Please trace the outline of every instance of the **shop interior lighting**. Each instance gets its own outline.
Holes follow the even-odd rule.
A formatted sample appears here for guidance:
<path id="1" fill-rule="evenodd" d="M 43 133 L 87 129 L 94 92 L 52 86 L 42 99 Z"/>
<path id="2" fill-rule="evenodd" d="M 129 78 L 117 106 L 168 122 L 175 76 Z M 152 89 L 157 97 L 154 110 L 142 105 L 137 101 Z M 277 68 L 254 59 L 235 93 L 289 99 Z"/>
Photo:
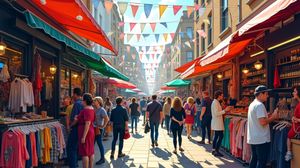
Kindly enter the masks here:
<path id="1" fill-rule="evenodd" d="M 273 46 L 269 48 L 268 49 L 268 50 L 272 50 L 287 44 L 295 41 L 300 39 L 300 36 L 295 37 L 293 38 L 278 44 Z"/>
<path id="2" fill-rule="evenodd" d="M 222 79 L 223 78 L 223 74 L 222 73 L 218 73 L 217 76 L 218 79 Z"/>
<path id="3" fill-rule="evenodd" d="M 257 71 L 258 70 L 262 69 L 263 65 L 259 60 L 258 61 L 254 63 L 254 67 Z"/>
<path id="4" fill-rule="evenodd" d="M 58 68 L 54 65 L 53 61 L 52 64 L 49 68 L 51 74 L 54 75 L 56 73 L 57 69 Z"/>
<path id="5" fill-rule="evenodd" d="M 6 48 L 7 48 L 6 44 L 2 41 L 2 37 L 1 39 L 0 44 L 0 55 L 4 55 L 5 53 Z"/>
<path id="6" fill-rule="evenodd" d="M 245 74 L 249 73 L 249 69 L 245 66 L 242 70 L 243 73 Z"/>
<path id="7" fill-rule="evenodd" d="M 78 74 L 75 73 L 71 76 L 73 76 L 73 78 L 77 79 L 78 78 Z"/>
<path id="8" fill-rule="evenodd" d="M 259 51 L 261 52 L 258 52 L 254 54 L 250 55 L 250 57 L 255 57 L 256 56 L 264 53 L 264 51 Z"/>

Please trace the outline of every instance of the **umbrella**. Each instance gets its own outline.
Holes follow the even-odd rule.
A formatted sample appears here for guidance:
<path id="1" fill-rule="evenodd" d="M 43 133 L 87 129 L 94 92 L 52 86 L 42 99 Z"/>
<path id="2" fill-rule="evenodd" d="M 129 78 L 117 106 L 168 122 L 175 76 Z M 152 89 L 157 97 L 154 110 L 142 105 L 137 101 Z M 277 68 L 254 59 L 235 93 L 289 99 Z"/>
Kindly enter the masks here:
<path id="1" fill-rule="evenodd" d="M 182 87 L 187 86 L 191 84 L 191 82 L 187 80 L 177 79 L 174 80 L 169 82 L 164 85 L 167 85 L 169 87 Z"/>

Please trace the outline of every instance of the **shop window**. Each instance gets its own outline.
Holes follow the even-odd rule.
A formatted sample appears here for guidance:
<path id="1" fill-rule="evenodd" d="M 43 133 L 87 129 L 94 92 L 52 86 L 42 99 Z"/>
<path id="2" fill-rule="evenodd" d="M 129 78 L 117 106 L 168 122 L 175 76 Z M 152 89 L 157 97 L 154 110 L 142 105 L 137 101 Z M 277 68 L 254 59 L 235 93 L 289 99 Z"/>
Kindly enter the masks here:
<path id="1" fill-rule="evenodd" d="M 187 27 L 186 30 L 187 35 L 191 40 L 193 37 L 193 28 L 191 27 Z"/>
<path id="2" fill-rule="evenodd" d="M 82 80 L 83 82 L 83 76 L 81 72 L 71 71 L 71 86 L 72 86 L 71 90 L 73 90 L 75 88 L 81 88 L 83 91 L 83 85 Z"/>
<path id="3" fill-rule="evenodd" d="M 223 32 L 228 26 L 228 0 L 221 0 L 221 18 L 220 16 L 221 20 L 221 32 Z"/>
<path id="4" fill-rule="evenodd" d="M 199 54 L 200 48 L 200 37 L 198 33 L 196 33 L 196 55 L 197 57 L 200 56 L 200 52 Z"/>
<path id="5" fill-rule="evenodd" d="M 189 62 L 193 60 L 193 52 L 191 51 L 187 51 L 186 54 L 186 62 Z"/>
<path id="6" fill-rule="evenodd" d="M 201 36 L 201 55 L 204 51 L 205 53 L 205 38 Z M 201 31 L 202 29 L 205 33 L 205 26 L 204 22 L 201 26 Z"/>
<path id="7" fill-rule="evenodd" d="M 208 40 L 208 44 L 209 46 L 212 42 L 212 36 L 213 28 L 212 23 L 213 25 L 212 20 L 212 16 L 210 12 L 210 16 L 209 14 L 208 19 L 210 24 L 208 24 L 208 35 L 207 33 Z"/>

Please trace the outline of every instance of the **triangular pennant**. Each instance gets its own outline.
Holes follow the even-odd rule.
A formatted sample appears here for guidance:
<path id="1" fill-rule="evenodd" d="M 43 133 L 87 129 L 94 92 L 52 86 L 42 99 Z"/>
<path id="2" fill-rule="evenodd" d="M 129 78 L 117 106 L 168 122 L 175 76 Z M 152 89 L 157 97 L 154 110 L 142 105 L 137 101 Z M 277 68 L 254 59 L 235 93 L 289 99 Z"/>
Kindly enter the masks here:
<path id="1" fill-rule="evenodd" d="M 169 5 L 159 5 L 159 18 L 161 18 L 161 17 L 164 13 L 168 6 Z"/>
<path id="2" fill-rule="evenodd" d="M 118 1 L 119 10 L 122 16 L 123 15 L 124 15 L 125 12 L 127 8 L 128 4 L 129 3 L 119 2 Z"/>
<path id="3" fill-rule="evenodd" d="M 208 24 L 209 25 L 210 25 L 210 21 L 207 19 L 203 19 L 203 22 Z"/>
<path id="4" fill-rule="evenodd" d="M 182 7 L 181 5 L 174 5 L 173 8 L 173 12 L 175 16 Z"/>
<path id="5" fill-rule="evenodd" d="M 114 34 L 114 32 L 110 32 L 106 35 L 109 37 L 113 34 Z"/>
<path id="6" fill-rule="evenodd" d="M 140 53 L 139 56 L 140 61 L 142 61 L 143 57 L 143 54 Z"/>
<path id="7" fill-rule="evenodd" d="M 132 31 L 136 24 L 137 23 L 130 23 L 130 31 Z"/>
<path id="8" fill-rule="evenodd" d="M 168 35 L 170 34 L 167 33 L 165 33 L 163 34 L 165 42 L 169 41 L 168 40 Z"/>
<path id="9" fill-rule="evenodd" d="M 119 37 L 120 40 L 123 40 L 125 35 L 124 33 L 121 33 Z"/>
<path id="10" fill-rule="evenodd" d="M 194 6 L 187 6 L 187 17 L 189 18 L 191 14 L 194 10 Z"/>
<path id="11" fill-rule="evenodd" d="M 135 17 L 138 9 L 139 7 L 140 6 L 131 4 L 132 13 L 133 17 Z"/>
<path id="12" fill-rule="evenodd" d="M 112 3 L 114 2 L 106 1 L 104 3 L 107 14 L 109 15 L 114 4 Z"/>
<path id="13" fill-rule="evenodd" d="M 157 43 L 158 43 L 160 34 L 155 34 L 155 38 Z"/>
<path id="14" fill-rule="evenodd" d="M 143 32 L 145 27 L 146 23 L 140 23 L 141 33 Z"/>
<path id="15" fill-rule="evenodd" d="M 127 34 L 127 42 L 129 42 L 133 36 L 133 34 Z"/>
<path id="16" fill-rule="evenodd" d="M 97 8 L 100 2 L 100 0 L 93 0 L 92 2 L 95 8 L 96 7 Z"/>
<path id="17" fill-rule="evenodd" d="M 199 17 L 203 16 L 205 12 L 206 8 L 205 7 L 201 7 L 199 10 Z"/>
<path id="18" fill-rule="evenodd" d="M 191 45 L 189 41 L 186 41 L 185 44 L 187 46 L 190 48 L 191 48 Z"/>
<path id="19" fill-rule="evenodd" d="M 172 40 L 174 39 L 175 35 L 175 33 L 170 33 Z"/>
<path id="20" fill-rule="evenodd" d="M 126 49 L 127 49 L 127 53 L 130 53 L 130 49 L 131 50 L 130 46 L 127 46 Z"/>
<path id="21" fill-rule="evenodd" d="M 160 47 L 161 51 L 163 51 L 164 46 L 162 44 Z"/>
<path id="22" fill-rule="evenodd" d="M 195 11 L 199 10 L 200 6 L 199 4 L 195 3 L 194 5 L 194 9 Z"/>
<path id="23" fill-rule="evenodd" d="M 202 30 L 197 30 L 197 34 L 198 33 L 200 37 L 206 38 L 206 33 L 201 29 Z"/>
<path id="24" fill-rule="evenodd" d="M 143 34 L 144 39 L 145 38 L 149 36 L 151 34 Z"/>
<path id="25" fill-rule="evenodd" d="M 153 4 L 144 4 L 144 10 L 146 17 L 147 18 L 148 18 L 151 12 Z"/>
<path id="26" fill-rule="evenodd" d="M 150 23 L 151 28 L 154 33 L 156 27 L 156 23 Z"/>
<path id="27" fill-rule="evenodd" d="M 135 54 L 132 54 L 132 59 L 135 60 L 136 56 Z"/>
<path id="28" fill-rule="evenodd" d="M 180 37 L 183 38 L 184 38 L 184 32 L 179 32 Z"/>
<path id="29" fill-rule="evenodd" d="M 140 41 L 141 34 L 136 34 L 137 40 L 138 41 Z"/>
<path id="30" fill-rule="evenodd" d="M 168 27 L 166 22 L 161 22 L 160 24 L 164 26 L 165 28 L 169 28 Z"/>
<path id="31" fill-rule="evenodd" d="M 153 61 L 155 57 L 155 54 L 151 54 Z"/>
<path id="32" fill-rule="evenodd" d="M 123 22 L 119 22 L 118 25 L 120 27 L 124 26 L 125 23 Z"/>
<path id="33" fill-rule="evenodd" d="M 148 52 L 150 48 L 150 46 L 146 46 L 146 52 Z"/>

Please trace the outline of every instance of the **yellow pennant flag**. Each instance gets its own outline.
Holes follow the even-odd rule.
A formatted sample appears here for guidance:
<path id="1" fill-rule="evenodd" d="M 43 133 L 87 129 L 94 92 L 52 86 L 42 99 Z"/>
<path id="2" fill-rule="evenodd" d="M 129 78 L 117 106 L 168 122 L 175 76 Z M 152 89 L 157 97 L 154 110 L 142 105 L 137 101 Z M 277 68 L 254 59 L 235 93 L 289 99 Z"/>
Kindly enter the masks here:
<path id="1" fill-rule="evenodd" d="M 168 6 L 169 5 L 159 5 L 159 9 L 160 19 L 161 17 L 164 13 Z"/>
<path id="2" fill-rule="evenodd" d="M 194 6 L 187 6 L 187 14 L 188 18 L 189 18 L 191 14 L 194 10 Z"/>
<path id="3" fill-rule="evenodd" d="M 169 41 L 168 40 L 168 35 L 170 34 L 167 33 L 165 33 L 163 34 L 165 42 Z"/>

